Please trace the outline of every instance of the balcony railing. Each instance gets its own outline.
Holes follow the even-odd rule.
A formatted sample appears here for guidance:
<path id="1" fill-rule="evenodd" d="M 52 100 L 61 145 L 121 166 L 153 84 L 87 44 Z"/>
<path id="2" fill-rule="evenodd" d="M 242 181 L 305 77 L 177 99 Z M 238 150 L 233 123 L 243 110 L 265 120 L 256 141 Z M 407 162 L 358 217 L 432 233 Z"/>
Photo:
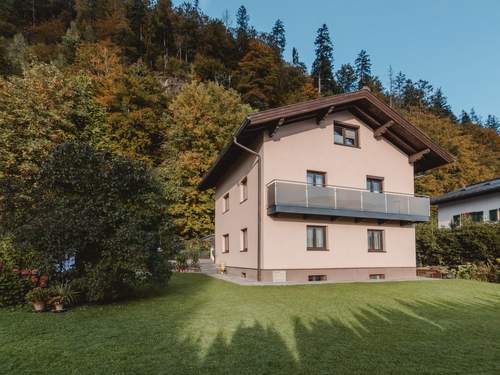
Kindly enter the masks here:
<path id="1" fill-rule="evenodd" d="M 416 222 L 429 220 L 430 204 L 428 197 L 392 192 L 376 193 L 361 189 L 333 186 L 316 186 L 306 183 L 278 180 L 274 180 L 267 185 L 268 207 L 268 214 L 289 213 L 321 215 L 336 217 L 348 217 L 408 221 Z"/>

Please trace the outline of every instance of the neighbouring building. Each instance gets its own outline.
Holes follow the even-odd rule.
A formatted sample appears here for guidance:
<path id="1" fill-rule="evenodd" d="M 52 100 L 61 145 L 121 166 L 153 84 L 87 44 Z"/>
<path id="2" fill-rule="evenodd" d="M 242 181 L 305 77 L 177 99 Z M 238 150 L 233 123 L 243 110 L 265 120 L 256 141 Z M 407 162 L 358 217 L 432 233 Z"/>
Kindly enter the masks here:
<path id="1" fill-rule="evenodd" d="M 447 193 L 443 195 L 432 199 L 431 204 L 438 206 L 438 226 L 443 227 L 460 226 L 463 221 L 468 218 L 473 222 L 498 222 L 500 213 L 500 178 L 496 178 L 491 180 L 485 181 L 467 186 L 461 189 Z"/>
<path id="2" fill-rule="evenodd" d="M 215 188 L 215 264 L 224 264 L 228 274 L 261 281 L 300 281 L 394 279 L 416 277 L 415 223 L 429 221 L 429 198 L 414 195 L 414 174 L 451 162 L 453 158 L 421 131 L 376 97 L 367 88 L 356 92 L 327 97 L 251 114 L 245 118 L 231 140 L 200 183 L 200 190 Z"/>

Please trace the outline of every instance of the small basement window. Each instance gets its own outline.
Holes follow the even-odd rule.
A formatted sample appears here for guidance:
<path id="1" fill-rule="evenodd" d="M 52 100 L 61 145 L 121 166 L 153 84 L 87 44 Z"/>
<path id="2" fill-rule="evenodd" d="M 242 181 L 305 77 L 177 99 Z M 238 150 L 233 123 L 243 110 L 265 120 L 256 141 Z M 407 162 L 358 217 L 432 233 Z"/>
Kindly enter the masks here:
<path id="1" fill-rule="evenodd" d="M 241 274 L 241 278 L 246 279 L 247 275 L 246 272 L 242 272 Z"/>
<path id="2" fill-rule="evenodd" d="M 369 277 L 369 279 L 374 280 L 381 280 L 385 279 L 385 274 L 370 274 Z"/>
<path id="3" fill-rule="evenodd" d="M 327 276 L 325 275 L 309 275 L 308 277 L 308 281 L 310 282 L 327 281 Z"/>

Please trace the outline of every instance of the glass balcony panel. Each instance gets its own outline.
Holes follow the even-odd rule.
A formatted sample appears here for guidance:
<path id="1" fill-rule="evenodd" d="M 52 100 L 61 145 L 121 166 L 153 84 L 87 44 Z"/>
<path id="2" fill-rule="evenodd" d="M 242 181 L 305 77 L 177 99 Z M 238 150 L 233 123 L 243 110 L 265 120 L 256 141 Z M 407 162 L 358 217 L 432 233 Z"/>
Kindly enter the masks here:
<path id="1" fill-rule="evenodd" d="M 307 192 L 309 207 L 326 208 L 334 208 L 334 189 L 330 187 L 315 186 L 309 185 L 307 187 Z"/>
<path id="2" fill-rule="evenodd" d="M 385 195 L 380 193 L 364 192 L 362 192 L 363 198 L 363 211 L 376 212 L 385 212 Z"/>
<path id="3" fill-rule="evenodd" d="M 337 199 L 336 200 L 337 206 L 336 204 L 336 209 L 352 210 L 361 211 L 361 197 L 362 191 L 346 189 L 342 188 L 336 188 Z"/>
<path id="4" fill-rule="evenodd" d="M 283 205 L 303 207 L 307 207 L 306 190 L 308 185 L 304 184 L 299 184 L 284 182 L 276 182 L 276 187 L 277 201 L 279 205 Z"/>
<path id="5" fill-rule="evenodd" d="M 430 212 L 429 199 L 425 197 L 410 197 L 410 215 L 429 216 Z"/>
<path id="6" fill-rule="evenodd" d="M 388 213 L 399 214 L 409 214 L 408 209 L 408 202 L 409 198 L 408 196 L 391 194 L 386 194 L 387 202 L 387 211 Z"/>

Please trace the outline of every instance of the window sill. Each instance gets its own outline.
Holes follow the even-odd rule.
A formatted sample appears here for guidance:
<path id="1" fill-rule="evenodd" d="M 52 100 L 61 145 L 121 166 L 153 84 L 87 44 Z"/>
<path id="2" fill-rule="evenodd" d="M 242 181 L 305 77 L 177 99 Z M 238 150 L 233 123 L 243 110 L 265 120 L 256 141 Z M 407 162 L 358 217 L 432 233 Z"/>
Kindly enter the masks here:
<path id="1" fill-rule="evenodd" d="M 242 200 L 241 199 L 240 204 L 246 203 L 245 202 L 249 199 L 247 198 L 246 198 Z"/>
<path id="2" fill-rule="evenodd" d="M 224 214 L 230 211 L 228 210 L 226 210 L 221 213 Z"/>
<path id="3" fill-rule="evenodd" d="M 355 145 L 349 145 L 341 143 L 334 142 L 335 145 L 343 146 L 353 148 L 359 149 L 362 147 Z"/>
<path id="4" fill-rule="evenodd" d="M 310 251 L 331 251 L 327 248 L 308 248 L 305 250 Z"/>
<path id="5" fill-rule="evenodd" d="M 387 251 L 383 250 L 372 250 L 368 249 L 368 252 L 371 253 L 387 253 Z"/>
<path id="6" fill-rule="evenodd" d="M 220 253 L 225 254 L 229 253 L 229 251 L 223 251 Z"/>
<path id="7" fill-rule="evenodd" d="M 247 249 L 240 250 L 241 253 L 246 252 L 248 252 L 248 249 Z"/>

